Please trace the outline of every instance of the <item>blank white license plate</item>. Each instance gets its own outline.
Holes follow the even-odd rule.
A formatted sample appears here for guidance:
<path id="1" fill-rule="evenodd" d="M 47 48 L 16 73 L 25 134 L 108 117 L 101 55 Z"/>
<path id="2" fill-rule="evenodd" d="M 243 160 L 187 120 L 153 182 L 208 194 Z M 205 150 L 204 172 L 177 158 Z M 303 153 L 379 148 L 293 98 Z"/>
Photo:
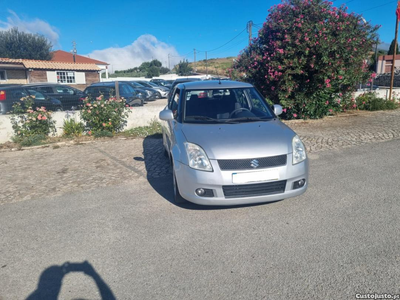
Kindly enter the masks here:
<path id="1" fill-rule="evenodd" d="M 259 182 L 275 180 L 279 180 L 279 170 L 277 169 L 270 169 L 272 170 L 255 171 L 251 172 L 239 173 L 233 173 L 232 176 L 232 181 L 234 184 L 238 184 L 255 182 Z"/>

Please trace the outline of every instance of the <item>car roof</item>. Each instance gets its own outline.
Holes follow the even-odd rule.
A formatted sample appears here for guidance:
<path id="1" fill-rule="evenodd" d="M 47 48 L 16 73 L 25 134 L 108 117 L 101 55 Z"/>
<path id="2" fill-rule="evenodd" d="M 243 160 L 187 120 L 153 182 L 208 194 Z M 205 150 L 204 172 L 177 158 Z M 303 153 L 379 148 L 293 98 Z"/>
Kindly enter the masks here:
<path id="1" fill-rule="evenodd" d="M 221 80 L 222 81 L 216 80 L 207 80 L 205 81 L 201 81 L 187 82 L 178 84 L 179 89 L 180 88 L 191 89 L 218 89 L 239 88 L 251 88 L 254 86 L 248 83 L 235 81 Z"/>
<path id="2" fill-rule="evenodd" d="M 54 86 L 58 86 L 63 84 L 56 83 L 40 82 L 36 82 L 38 83 L 33 83 L 25 84 L 25 86 L 34 86 L 41 85 Z"/>
<path id="3" fill-rule="evenodd" d="M 22 85 L 18 84 L 0 84 L 0 89 L 5 89 L 17 87 L 22 87 Z"/>
<path id="4" fill-rule="evenodd" d="M 89 87 L 96 86 L 115 86 L 115 81 L 111 81 L 109 82 L 100 82 L 91 84 Z M 120 85 L 121 84 L 125 84 L 127 82 L 122 81 L 118 81 Z"/>

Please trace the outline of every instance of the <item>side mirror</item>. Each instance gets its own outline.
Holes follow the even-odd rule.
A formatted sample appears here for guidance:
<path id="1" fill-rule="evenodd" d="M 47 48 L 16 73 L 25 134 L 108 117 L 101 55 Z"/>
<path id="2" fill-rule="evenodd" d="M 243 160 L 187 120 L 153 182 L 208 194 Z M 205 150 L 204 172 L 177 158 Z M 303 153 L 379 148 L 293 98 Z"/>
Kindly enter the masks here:
<path id="1" fill-rule="evenodd" d="M 279 115 L 282 114 L 282 106 L 277 104 L 275 104 L 274 107 L 274 112 L 277 117 Z"/>
<path id="2" fill-rule="evenodd" d="M 174 119 L 172 111 L 168 109 L 166 109 L 162 111 L 159 114 L 159 119 L 166 121 L 172 120 Z"/>

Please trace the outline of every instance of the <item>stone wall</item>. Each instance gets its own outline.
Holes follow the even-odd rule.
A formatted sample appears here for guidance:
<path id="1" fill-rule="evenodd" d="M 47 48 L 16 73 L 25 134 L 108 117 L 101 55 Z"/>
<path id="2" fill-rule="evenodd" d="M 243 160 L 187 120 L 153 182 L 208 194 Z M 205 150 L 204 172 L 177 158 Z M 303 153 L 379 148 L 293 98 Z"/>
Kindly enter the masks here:
<path id="1" fill-rule="evenodd" d="M 158 118 L 160 110 L 163 110 L 167 103 L 167 99 L 161 99 L 150 103 L 140 107 L 133 107 L 128 119 L 126 129 L 134 128 L 140 126 L 144 126 L 148 125 L 154 119 L 155 119 L 161 122 Z M 0 143 L 10 141 L 13 135 L 13 131 L 10 120 L 10 115 L 0 115 Z M 53 118 L 56 122 L 57 134 L 59 136 L 63 134 L 62 126 L 63 128 L 63 123 L 66 118 L 67 113 L 72 117 L 70 112 L 53 112 Z M 79 111 L 76 111 L 72 116 L 74 118 L 79 121 Z"/>

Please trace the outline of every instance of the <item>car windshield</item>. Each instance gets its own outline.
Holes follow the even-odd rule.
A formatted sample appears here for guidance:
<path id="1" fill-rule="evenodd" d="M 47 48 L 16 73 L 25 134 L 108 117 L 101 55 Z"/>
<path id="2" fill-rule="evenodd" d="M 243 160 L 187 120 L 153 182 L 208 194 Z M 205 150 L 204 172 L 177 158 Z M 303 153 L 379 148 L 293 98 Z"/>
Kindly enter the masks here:
<path id="1" fill-rule="evenodd" d="M 30 95 L 35 97 L 36 100 L 45 100 L 46 98 L 43 94 L 34 90 L 30 89 L 28 90 Z"/>
<path id="2" fill-rule="evenodd" d="M 261 95 L 253 88 L 233 88 L 231 89 L 217 89 L 195 90 L 186 90 L 184 93 L 184 108 L 183 121 L 187 123 L 234 123 L 251 122 L 269 120 L 275 117 L 268 105 Z"/>
<path id="3" fill-rule="evenodd" d="M 153 87 L 158 87 L 156 88 L 160 87 L 156 84 L 152 82 L 148 82 L 149 85 Z"/>
<path id="4" fill-rule="evenodd" d="M 131 80 L 130 84 L 135 87 L 140 87 L 138 88 L 143 87 L 145 86 L 137 82 L 132 82 Z"/>
<path id="5" fill-rule="evenodd" d="M 141 81 L 137 83 L 141 84 L 143 86 L 147 87 L 152 88 L 152 86 L 146 82 Z"/>

